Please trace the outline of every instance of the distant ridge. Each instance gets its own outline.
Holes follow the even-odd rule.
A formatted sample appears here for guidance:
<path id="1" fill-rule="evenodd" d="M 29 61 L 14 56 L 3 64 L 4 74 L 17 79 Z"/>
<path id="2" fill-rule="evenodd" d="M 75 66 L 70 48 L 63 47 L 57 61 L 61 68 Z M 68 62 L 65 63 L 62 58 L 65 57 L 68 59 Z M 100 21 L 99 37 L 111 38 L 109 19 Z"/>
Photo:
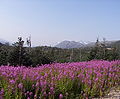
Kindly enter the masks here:
<path id="1" fill-rule="evenodd" d="M 84 44 L 80 43 L 81 42 L 71 41 L 62 41 L 62 42 L 56 45 L 55 47 L 67 49 L 74 48 L 79 48 L 84 47 Z"/>
<path id="2" fill-rule="evenodd" d="M 87 43 L 83 42 L 69 41 L 63 41 L 61 42 L 54 47 L 65 49 L 76 48 L 88 47 L 92 47 L 95 46 L 95 42 L 89 42 Z M 108 46 L 112 44 L 116 44 L 117 42 L 117 45 L 120 44 L 120 40 L 116 41 L 107 41 L 105 42 L 107 46 Z M 103 41 L 100 42 L 103 43 Z"/>
<path id="3" fill-rule="evenodd" d="M 0 38 L 0 43 L 3 44 L 9 43 L 9 42 L 5 40 Z"/>

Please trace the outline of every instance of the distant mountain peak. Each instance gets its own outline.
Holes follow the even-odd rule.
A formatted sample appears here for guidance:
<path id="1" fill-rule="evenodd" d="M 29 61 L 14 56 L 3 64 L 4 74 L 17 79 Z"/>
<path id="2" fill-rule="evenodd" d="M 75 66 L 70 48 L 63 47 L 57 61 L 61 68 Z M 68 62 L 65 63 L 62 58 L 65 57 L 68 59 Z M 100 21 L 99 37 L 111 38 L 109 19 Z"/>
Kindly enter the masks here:
<path id="1" fill-rule="evenodd" d="M 88 42 L 80 41 L 78 42 L 74 41 L 70 41 L 64 40 L 66 41 L 63 41 L 56 45 L 55 47 L 66 49 L 75 48 L 89 47 L 91 47 L 95 46 L 95 42 Z M 116 41 L 118 42 L 114 41 L 106 41 L 106 45 L 108 46 L 115 42 L 118 43 L 117 42 L 119 43 L 120 41 Z M 103 41 L 100 41 L 100 43 L 103 43 Z"/>
<path id="2" fill-rule="evenodd" d="M 9 42 L 5 40 L 0 38 L 0 43 L 4 44 Z"/>
<path id="3" fill-rule="evenodd" d="M 84 46 L 85 45 L 79 42 L 74 41 L 70 41 L 64 40 L 66 41 L 63 41 L 56 45 L 55 47 L 67 49 L 74 48 L 80 48 Z"/>

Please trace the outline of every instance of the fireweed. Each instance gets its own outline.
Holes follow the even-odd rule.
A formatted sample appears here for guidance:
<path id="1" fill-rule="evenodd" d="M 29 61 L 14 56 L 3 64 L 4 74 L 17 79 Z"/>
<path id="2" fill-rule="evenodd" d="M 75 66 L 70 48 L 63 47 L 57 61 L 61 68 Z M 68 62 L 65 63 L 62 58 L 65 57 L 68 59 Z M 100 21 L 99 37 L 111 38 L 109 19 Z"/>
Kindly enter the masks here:
<path id="1" fill-rule="evenodd" d="M 96 60 L 92 61 L 84 62 L 62 63 L 48 64 L 33 68 L 31 67 L 17 66 L 19 67 L 7 66 L 1 66 L 0 69 L 0 99 L 76 99 L 74 98 L 80 99 L 89 98 L 100 97 L 104 95 L 104 93 L 112 87 L 120 84 L 120 60 L 112 61 L 111 62 L 107 61 L 101 61 Z"/>

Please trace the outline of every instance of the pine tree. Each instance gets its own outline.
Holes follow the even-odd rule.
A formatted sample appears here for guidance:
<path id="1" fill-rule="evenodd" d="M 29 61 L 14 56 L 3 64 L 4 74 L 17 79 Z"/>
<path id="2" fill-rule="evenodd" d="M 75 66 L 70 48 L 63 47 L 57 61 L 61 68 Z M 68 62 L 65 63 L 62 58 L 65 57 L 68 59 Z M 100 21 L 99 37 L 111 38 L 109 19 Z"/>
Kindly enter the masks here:
<path id="1" fill-rule="evenodd" d="M 23 47 L 24 43 L 24 40 L 23 42 L 22 37 L 19 37 L 18 40 L 19 41 L 13 44 L 14 47 L 13 52 L 12 50 L 9 57 L 9 61 L 10 65 L 15 65 L 13 66 L 20 65 L 18 66 L 25 65 L 26 66 L 31 65 L 31 61 L 29 55 L 26 50 L 24 46 Z"/>
<path id="2" fill-rule="evenodd" d="M 7 65 L 8 61 L 8 54 L 9 52 L 7 47 L 6 46 L 2 46 L 1 48 L 0 46 L 0 65 Z"/>

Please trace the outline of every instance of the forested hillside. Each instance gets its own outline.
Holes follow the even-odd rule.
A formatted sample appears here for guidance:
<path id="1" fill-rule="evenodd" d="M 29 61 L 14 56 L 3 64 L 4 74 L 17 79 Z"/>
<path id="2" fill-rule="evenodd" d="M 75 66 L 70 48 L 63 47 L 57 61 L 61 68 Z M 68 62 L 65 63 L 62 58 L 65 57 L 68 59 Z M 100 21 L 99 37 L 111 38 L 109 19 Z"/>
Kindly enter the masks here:
<path id="1" fill-rule="evenodd" d="M 116 42 L 109 44 L 111 45 L 107 45 L 104 43 L 102 43 L 98 41 L 96 41 L 95 46 L 91 47 L 74 48 L 70 49 L 63 49 L 55 47 L 42 46 L 34 47 L 24 47 L 24 42 L 21 37 L 21 40 L 17 39 L 19 40 L 12 45 L 12 46 L 7 43 L 8 44 L 4 44 L 0 43 L 0 65 L 8 65 L 6 64 L 13 65 L 21 65 L 30 66 L 34 66 L 42 64 L 46 64 L 56 62 L 73 62 L 86 61 L 96 59 L 113 60 L 115 60 L 120 59 L 120 41 L 116 41 Z"/>

